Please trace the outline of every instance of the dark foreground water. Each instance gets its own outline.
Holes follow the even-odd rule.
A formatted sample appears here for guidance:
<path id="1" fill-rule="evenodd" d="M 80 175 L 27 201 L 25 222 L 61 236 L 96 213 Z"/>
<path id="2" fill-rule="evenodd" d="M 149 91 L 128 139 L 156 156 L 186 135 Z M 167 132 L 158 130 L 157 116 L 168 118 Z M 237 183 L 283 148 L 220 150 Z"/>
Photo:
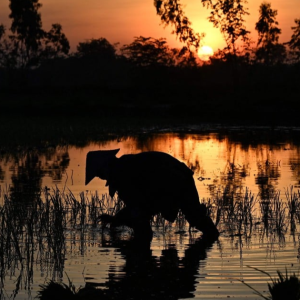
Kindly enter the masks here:
<path id="1" fill-rule="evenodd" d="M 243 131 L 233 130 L 230 134 L 217 132 L 203 133 L 169 133 L 149 134 L 103 141 L 94 141 L 83 147 L 76 145 L 49 145 L 42 148 L 18 149 L 10 153 L 0 152 L 0 174 L 2 215 L 10 218 L 2 218 L 1 263 L 1 290 L 3 299 L 34 299 L 41 285 L 51 279 L 68 283 L 68 277 L 77 288 L 88 283 L 102 289 L 115 290 L 133 299 L 168 299 L 192 298 L 199 299 L 260 299 L 240 281 L 243 280 L 261 292 L 267 291 L 268 276 L 250 267 L 262 269 L 274 277 L 277 270 L 299 272 L 299 236 L 297 211 L 292 222 L 288 204 L 291 199 L 297 199 L 300 179 L 300 131 L 284 129 L 274 132 L 252 130 Z M 84 186 L 85 174 L 85 161 L 87 152 L 93 150 L 107 150 L 120 148 L 119 155 L 156 150 L 168 153 L 185 163 L 194 170 L 194 177 L 201 201 L 212 203 L 212 210 L 216 213 L 218 207 L 221 215 L 218 227 L 221 232 L 219 240 L 211 245 L 203 244 L 200 231 L 188 234 L 188 224 L 168 224 L 153 226 L 154 237 L 149 249 L 138 251 L 112 242 L 107 231 L 102 235 L 101 226 L 91 227 L 91 220 L 87 217 L 85 226 L 68 221 L 63 227 L 63 236 L 56 236 L 54 217 L 50 218 L 53 229 L 48 232 L 52 239 L 44 232 L 36 235 L 30 233 L 30 228 L 37 233 L 44 225 L 30 227 L 28 222 L 20 226 L 13 221 L 4 202 L 18 203 L 18 201 L 29 202 L 38 195 L 45 196 L 40 191 L 47 186 L 51 195 L 57 188 L 62 199 L 70 192 L 81 205 L 84 192 L 87 209 L 96 191 L 100 198 L 107 193 L 105 182 L 95 178 L 88 186 Z M 120 230 L 120 240 L 126 240 L 131 233 L 126 227 Z M 244 211 L 245 199 L 251 199 L 252 207 Z M 32 221 L 45 220 L 34 215 Z M 20 232 L 15 232 L 9 227 L 20 228 Z M 247 218 L 247 213 L 251 213 L 251 220 Z M 215 221 L 218 214 L 212 214 Z"/>

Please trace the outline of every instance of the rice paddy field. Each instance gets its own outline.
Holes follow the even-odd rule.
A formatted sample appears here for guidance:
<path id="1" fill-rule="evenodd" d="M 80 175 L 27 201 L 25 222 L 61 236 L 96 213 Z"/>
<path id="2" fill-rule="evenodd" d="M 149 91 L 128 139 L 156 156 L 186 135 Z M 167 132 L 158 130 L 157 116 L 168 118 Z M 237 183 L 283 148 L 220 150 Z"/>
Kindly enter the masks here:
<path id="1" fill-rule="evenodd" d="M 15 151 L 1 151 L 0 162 L 0 216 L 1 232 L 0 241 L 1 299 L 32 299 L 41 296 L 41 291 L 51 282 L 64 284 L 84 299 L 93 299 L 98 291 L 103 299 L 264 299 L 270 299 L 268 284 L 280 274 L 300 274 L 299 261 L 300 244 L 299 240 L 300 208 L 299 173 L 300 167 L 298 130 L 291 132 L 283 128 L 275 135 L 268 132 L 252 130 L 242 133 L 234 128 L 230 135 L 218 132 L 203 133 L 197 132 L 164 132 L 94 141 L 81 145 L 70 144 L 48 145 L 44 147 L 19 148 Z M 95 178 L 88 186 L 84 185 L 86 155 L 88 151 L 102 149 L 106 150 L 120 148 L 119 156 L 129 153 L 154 150 L 166 152 L 188 165 L 194 172 L 194 177 L 201 202 L 205 203 L 210 215 L 220 231 L 220 238 L 214 242 L 206 242 L 199 231 L 191 230 L 183 215 L 179 213 L 175 222 L 170 224 L 159 215 L 153 217 L 152 224 L 154 235 L 150 245 L 146 247 L 138 247 L 131 243 L 134 233 L 129 227 L 119 227 L 113 235 L 110 227 L 98 221 L 102 213 L 113 215 L 124 206 L 120 198 L 109 198 L 105 182 Z"/>

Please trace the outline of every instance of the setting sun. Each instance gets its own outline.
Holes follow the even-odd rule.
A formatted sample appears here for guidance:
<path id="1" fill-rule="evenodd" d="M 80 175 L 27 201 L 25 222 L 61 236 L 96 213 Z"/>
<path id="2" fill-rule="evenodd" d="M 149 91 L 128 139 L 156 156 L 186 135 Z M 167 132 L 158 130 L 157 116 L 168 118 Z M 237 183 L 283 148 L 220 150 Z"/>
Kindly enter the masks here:
<path id="1" fill-rule="evenodd" d="M 198 54 L 198 55 L 200 59 L 205 61 L 209 60 L 210 56 L 212 56 L 214 54 L 213 50 L 210 46 L 204 45 L 206 46 L 203 46 L 199 49 Z"/>

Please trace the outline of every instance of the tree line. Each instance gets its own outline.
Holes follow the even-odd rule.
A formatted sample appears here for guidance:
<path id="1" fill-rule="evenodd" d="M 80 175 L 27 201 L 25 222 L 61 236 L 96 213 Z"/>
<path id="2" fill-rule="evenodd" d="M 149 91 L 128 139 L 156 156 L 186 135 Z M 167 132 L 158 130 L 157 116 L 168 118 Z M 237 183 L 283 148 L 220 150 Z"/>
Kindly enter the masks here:
<path id="1" fill-rule="evenodd" d="M 255 25 L 255 29 L 258 34 L 258 41 L 256 42 L 251 39 L 251 32 L 246 28 L 245 17 L 249 14 L 247 6 L 247 0 L 201 0 L 202 5 L 211 11 L 208 20 L 212 23 L 214 27 L 218 27 L 224 38 L 226 45 L 224 49 L 219 49 L 215 55 L 214 59 L 220 59 L 224 61 L 228 61 L 245 60 L 252 63 L 256 62 L 271 65 L 278 63 L 289 62 L 299 62 L 300 56 L 300 19 L 296 18 L 294 26 L 291 27 L 293 33 L 290 40 L 284 43 L 279 43 L 279 39 L 281 32 L 277 19 L 278 11 L 272 8 L 271 3 L 265 1 L 260 4 L 259 11 L 259 18 Z M 198 48 L 202 38 L 206 34 L 195 33 L 192 28 L 192 24 L 185 15 L 179 0 L 155 0 L 154 4 L 161 19 L 162 24 L 167 25 L 173 25 L 174 28 L 173 33 L 179 37 L 179 40 L 186 43 L 188 47 Z"/>
<path id="2" fill-rule="evenodd" d="M 174 32 L 183 43 L 183 47 L 179 49 L 170 47 L 164 38 L 136 36 L 131 43 L 123 45 L 113 44 L 103 37 L 79 42 L 75 51 L 71 54 L 68 40 L 60 23 L 53 23 L 49 31 L 43 29 L 39 0 L 10 0 L 11 28 L 0 25 L 0 82 L 1 114 L 7 116 L 28 116 L 45 115 L 110 117 L 137 116 L 141 117 L 154 116 L 182 118 L 190 120 L 191 116 L 202 121 L 241 120 L 272 122 L 277 123 L 282 120 L 288 122 L 298 122 L 297 108 L 300 91 L 299 83 L 300 71 L 300 19 L 296 19 L 290 41 L 279 43 L 281 30 L 277 21 L 277 10 L 273 9 L 270 3 L 264 2 L 260 5 L 260 13 L 255 27 L 258 33 L 258 38 L 256 42 L 251 41 L 250 33 L 245 26 L 245 17 L 248 13 L 244 0 L 200 0 L 211 12 L 208 20 L 221 30 L 226 42 L 226 47 L 216 52 L 209 62 L 202 62 L 196 53 L 205 34 L 199 34 L 194 31 L 178 0 L 167 0 L 155 1 L 157 12 L 164 24 L 174 25 Z"/>
<path id="3" fill-rule="evenodd" d="M 9 17 L 12 21 L 9 29 L 0 24 L 0 67 L 8 69 L 18 69 L 38 67 L 47 60 L 57 58 L 64 58 L 89 56 L 107 61 L 116 60 L 126 60 L 134 65 L 143 67 L 156 66 L 198 66 L 201 62 L 197 54 L 198 49 L 205 34 L 195 33 L 192 28 L 192 24 L 185 15 L 179 0 L 155 0 L 154 4 L 163 24 L 167 25 L 171 24 L 175 27 L 174 32 L 185 45 L 180 49 L 170 48 L 165 38 L 142 37 L 135 37 L 132 43 L 124 45 L 118 49 L 118 44 L 110 44 L 106 38 L 92 39 L 78 44 L 75 52 L 70 54 L 70 45 L 60 23 L 53 24 L 49 31 L 43 30 L 39 0 L 9 0 L 10 13 Z M 293 63 L 300 61 L 300 19 L 294 19 L 295 26 L 291 27 L 293 32 L 290 41 L 279 43 L 281 30 L 276 19 L 278 12 L 271 7 L 271 3 L 263 2 L 259 8 L 259 18 L 255 25 L 258 36 L 257 42 L 251 41 L 250 34 L 245 25 L 245 16 L 249 14 L 246 0 L 201 0 L 203 5 L 211 10 L 209 20 L 215 27 L 219 28 L 224 38 L 226 45 L 224 49 L 219 49 L 209 61 L 213 63 L 218 61 L 229 62 L 259 63 L 269 65 L 288 62 Z"/>
<path id="4" fill-rule="evenodd" d="M 127 60 L 134 65 L 143 67 L 154 66 L 198 66 L 200 62 L 197 51 L 205 34 L 195 33 L 192 28 L 192 24 L 185 15 L 179 0 L 155 0 L 154 4 L 163 24 L 167 25 L 171 24 L 175 27 L 174 32 L 185 45 L 180 49 L 170 48 L 165 38 L 142 37 L 135 37 L 132 43 L 124 45 L 118 49 L 118 44 L 110 44 L 106 38 L 92 39 L 78 44 L 75 52 L 70 54 L 70 45 L 60 23 L 52 24 L 50 31 L 45 31 L 42 26 L 42 20 L 40 11 L 41 5 L 38 0 L 9 0 L 10 13 L 9 17 L 12 21 L 9 29 L 0 24 L 0 66 L 7 69 L 30 68 L 38 67 L 45 61 L 50 59 L 88 56 L 93 57 L 97 56 L 109 61 L 114 59 Z M 290 41 L 283 43 L 279 43 L 281 30 L 276 19 L 278 12 L 271 7 L 271 3 L 263 2 L 259 8 L 259 18 L 255 25 L 258 36 L 257 42 L 251 41 L 250 34 L 245 25 L 245 16 L 249 14 L 246 0 L 201 0 L 203 5 L 211 10 L 209 20 L 215 27 L 219 28 L 224 38 L 226 45 L 224 49 L 219 49 L 210 60 L 211 64 L 217 61 L 232 62 L 259 63 L 267 65 L 289 62 L 300 62 L 300 19 L 294 19 L 295 26 L 291 27 L 293 31 Z"/>

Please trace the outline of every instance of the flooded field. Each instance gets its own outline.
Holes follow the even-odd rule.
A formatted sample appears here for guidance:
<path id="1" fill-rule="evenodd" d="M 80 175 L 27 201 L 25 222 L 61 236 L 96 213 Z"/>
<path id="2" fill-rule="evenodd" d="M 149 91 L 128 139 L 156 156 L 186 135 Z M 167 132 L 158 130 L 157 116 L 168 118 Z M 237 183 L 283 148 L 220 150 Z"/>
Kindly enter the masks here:
<path id="1" fill-rule="evenodd" d="M 20 149 L 11 153 L 1 151 L 0 160 L 1 207 L 1 298 L 6 299 L 34 299 L 42 285 L 52 280 L 68 284 L 69 280 L 78 288 L 88 285 L 107 291 L 108 295 L 114 291 L 122 295 L 114 299 L 180 299 L 184 298 L 207 299 L 261 299 L 243 281 L 267 296 L 269 276 L 252 268 L 257 268 L 275 276 L 277 270 L 299 273 L 299 225 L 300 139 L 283 131 L 277 136 L 262 132 L 248 131 L 242 134 L 237 132 L 231 135 L 216 133 L 195 134 L 171 133 L 148 134 L 130 137 L 91 142 L 86 146 L 70 145 L 49 145 L 42 148 Z M 149 249 L 138 250 L 129 248 L 127 243 L 132 233 L 129 228 L 120 228 L 118 242 L 111 239 L 109 229 L 102 229 L 100 224 L 93 222 L 103 209 L 115 208 L 117 199 L 110 200 L 107 196 L 108 191 L 105 182 L 97 178 L 93 179 L 89 185 L 85 186 L 85 163 L 87 151 L 116 149 L 120 148 L 118 156 L 152 150 L 166 152 L 188 165 L 194 172 L 194 177 L 201 201 L 207 204 L 221 234 L 218 240 L 211 244 L 204 243 L 199 232 L 188 233 L 189 224 L 179 218 L 172 225 L 156 217 L 152 224 L 154 236 Z"/>

